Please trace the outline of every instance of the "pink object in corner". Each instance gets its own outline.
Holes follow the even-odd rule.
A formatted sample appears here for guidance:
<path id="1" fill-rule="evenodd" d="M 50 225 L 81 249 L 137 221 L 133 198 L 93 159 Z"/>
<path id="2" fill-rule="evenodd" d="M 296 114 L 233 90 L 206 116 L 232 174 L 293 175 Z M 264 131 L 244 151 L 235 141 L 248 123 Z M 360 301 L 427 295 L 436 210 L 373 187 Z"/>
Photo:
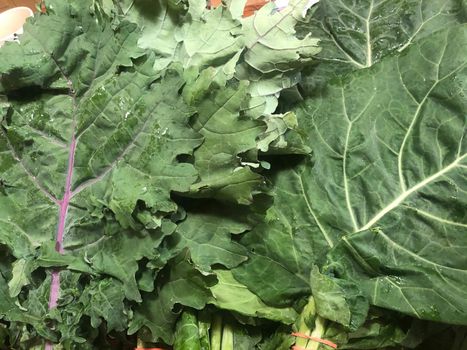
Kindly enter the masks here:
<path id="1" fill-rule="evenodd" d="M 27 18 L 32 17 L 34 14 L 30 8 L 26 7 L 15 7 L 0 13 L 0 47 L 7 41 L 12 41 L 16 40 L 17 35 L 23 34 L 23 26 Z"/>

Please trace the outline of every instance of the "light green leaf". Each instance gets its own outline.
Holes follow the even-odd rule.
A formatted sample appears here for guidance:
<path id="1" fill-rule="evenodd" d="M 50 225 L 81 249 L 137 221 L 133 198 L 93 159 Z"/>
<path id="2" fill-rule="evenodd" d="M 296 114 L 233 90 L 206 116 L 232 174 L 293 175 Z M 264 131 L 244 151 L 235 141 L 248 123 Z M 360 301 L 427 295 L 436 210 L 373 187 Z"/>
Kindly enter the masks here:
<path id="1" fill-rule="evenodd" d="M 180 42 L 176 35 L 183 22 L 184 11 L 177 6 L 173 7 L 173 1 L 167 0 L 140 0 L 132 2 L 126 6 L 125 14 L 125 18 L 132 22 L 136 23 L 142 28 L 142 32 L 137 44 L 144 49 L 152 49 L 156 54 L 156 59 L 154 65 L 156 71 L 166 68 L 169 64 L 175 60 Z"/>
<path id="2" fill-rule="evenodd" d="M 155 69 L 158 70 L 168 65 L 170 61 L 181 63 L 185 69 L 194 69 L 199 72 L 208 67 L 216 71 L 216 76 L 219 82 L 226 81 L 232 77 L 235 69 L 235 74 L 238 79 L 251 81 L 248 91 L 254 98 L 249 102 L 250 115 L 257 117 L 263 114 L 273 113 L 277 106 L 277 97 L 282 90 L 298 83 L 301 69 L 308 64 L 319 51 L 318 40 L 309 37 L 298 39 L 293 28 L 301 20 L 308 0 L 292 0 L 288 7 L 279 12 L 273 2 L 266 5 L 249 18 L 241 18 L 244 1 L 232 1 L 215 9 L 206 9 L 206 2 L 202 0 L 192 0 L 187 13 L 171 10 L 165 0 L 156 5 L 146 0 L 132 7 L 127 17 L 132 21 L 143 25 L 143 35 L 139 42 L 140 47 L 152 49 L 163 58 L 156 61 Z"/>
<path id="3" fill-rule="evenodd" d="M 296 116 L 293 112 L 288 112 L 284 114 L 274 114 L 261 118 L 267 125 L 267 129 L 257 138 L 257 146 L 260 151 L 269 154 L 309 154 L 312 150 L 307 146 L 305 145 L 298 124 Z"/>
<path id="4" fill-rule="evenodd" d="M 240 65 L 237 70 L 237 76 L 241 79 L 247 79 L 251 80 L 250 91 L 251 95 L 256 98 L 250 105 L 252 115 L 273 113 L 277 106 L 277 96 L 283 89 L 291 87 L 298 83 L 299 71 L 311 61 L 313 56 L 319 53 L 318 40 L 307 35 L 300 39 L 296 36 L 295 27 L 301 20 L 308 1 L 304 0 L 290 0 L 286 8 L 279 11 L 274 2 L 269 2 L 253 15 L 242 20 L 242 28 L 245 46 L 245 62 Z"/>
<path id="5" fill-rule="evenodd" d="M 192 310 L 185 310 L 182 314 L 177 324 L 175 337 L 174 348 L 181 350 L 201 350 L 200 337 L 200 332 L 198 326 L 198 321 L 196 313 Z"/>
<path id="6" fill-rule="evenodd" d="M 20 293 L 23 286 L 27 285 L 29 281 L 30 275 L 34 267 L 30 260 L 20 259 L 13 262 L 12 267 L 12 279 L 8 282 L 9 292 L 11 297 L 16 297 Z"/>
<path id="7" fill-rule="evenodd" d="M 348 329 L 355 331 L 365 322 L 367 316 L 369 305 L 367 299 L 361 294 L 357 286 L 345 281 L 333 278 L 320 273 L 316 265 L 312 270 L 310 279 L 311 283 L 312 294 L 315 302 L 317 314 L 325 319 L 330 320 L 343 325 Z"/>
<path id="8" fill-rule="evenodd" d="M 232 33 L 240 26 L 240 23 L 232 18 L 231 14 L 221 6 L 215 9 L 206 10 L 206 2 L 203 0 L 191 0 L 188 15 L 188 21 L 184 23 L 180 33 L 180 40 L 183 44 L 179 53 L 179 59 L 185 68 L 192 67 L 205 68 L 211 66 L 218 66 L 224 64 L 238 52 L 242 50 L 242 40 Z"/>
<path id="9" fill-rule="evenodd" d="M 243 315 L 268 319 L 288 324 L 293 323 L 298 315 L 294 309 L 290 308 L 277 308 L 271 307 L 263 303 L 259 297 L 248 290 L 248 288 L 236 280 L 230 271 L 226 270 L 216 270 L 215 273 L 217 275 L 219 282 L 211 288 L 214 298 L 211 303 L 222 309 L 225 309 L 237 312 Z"/>

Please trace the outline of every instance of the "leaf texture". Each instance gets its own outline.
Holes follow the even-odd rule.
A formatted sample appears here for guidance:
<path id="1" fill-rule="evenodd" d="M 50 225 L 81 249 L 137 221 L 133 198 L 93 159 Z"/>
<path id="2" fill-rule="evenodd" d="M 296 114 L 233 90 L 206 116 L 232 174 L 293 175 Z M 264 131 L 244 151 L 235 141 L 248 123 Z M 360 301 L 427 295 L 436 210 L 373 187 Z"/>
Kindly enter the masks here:
<path id="1" fill-rule="evenodd" d="M 271 217 L 241 242 L 252 250 L 249 262 L 234 270 L 234 276 L 268 303 L 288 303 L 307 292 L 307 286 L 299 271 L 313 263 L 323 267 L 325 272 L 355 283 L 373 305 L 399 311 L 419 318 L 465 325 L 465 234 L 465 165 L 467 160 L 465 137 L 465 59 L 460 48 L 466 39 L 466 27 L 461 25 L 432 34 L 413 44 L 403 55 L 387 58 L 370 69 L 357 71 L 335 82 L 295 110 L 299 121 L 308 134 L 307 145 L 314 151 L 312 162 L 306 161 L 291 169 L 280 171 L 274 181 L 275 203 L 269 211 Z M 283 210 L 291 210 L 288 214 L 277 216 Z"/>
<path id="2" fill-rule="evenodd" d="M 156 257 L 156 249 L 165 235 L 174 231 L 169 215 L 179 209 L 170 197 L 173 191 L 184 192 L 197 180 L 197 173 L 192 165 L 180 162 L 177 157 L 191 154 L 203 138 L 189 127 L 189 118 L 195 112 L 184 103 L 179 92 L 185 81 L 174 71 L 169 71 L 162 77 L 152 70 L 152 56 L 143 57 L 136 45 L 136 26 L 127 22 L 113 23 L 96 9 L 93 13 L 90 1 L 70 4 L 50 1 L 55 14 L 39 15 L 33 19 L 34 25 L 41 28 L 41 36 L 36 36 L 31 24 L 26 25 L 21 45 L 10 43 L 2 47 L 2 88 L 9 98 L 7 107 L 2 109 L 0 137 L 0 170 L 5 189 L 0 195 L 0 241 L 17 260 L 9 284 L 9 294 L 17 296 L 23 287 L 32 283 L 31 273 L 40 266 L 51 267 L 66 267 L 89 274 L 111 276 L 120 281 L 122 287 L 112 301 L 103 299 L 116 291 L 107 280 L 96 281 L 87 288 L 93 289 L 86 302 L 98 304 L 107 302 L 123 310 L 122 299 L 141 300 L 135 276 L 139 259 Z M 58 289 L 61 273 L 52 272 L 50 300 L 41 300 L 42 306 L 47 311 L 47 302 L 54 313 L 69 312 L 58 301 L 65 296 Z M 123 330 L 122 320 L 102 311 L 89 311 L 92 324 L 98 326 L 102 317 L 111 328 Z M 78 32 L 63 36 L 55 35 L 57 27 L 67 29 L 68 20 Z M 74 332 L 71 327 L 62 330 L 62 338 Z M 135 249 L 132 255 L 127 255 L 130 245 Z M 43 42 L 49 33 L 51 40 Z M 44 312 L 37 317 L 45 318 Z M 7 319 L 15 321 L 14 315 Z M 57 252 L 53 252 L 53 241 Z"/>
<path id="3" fill-rule="evenodd" d="M 422 1 L 418 0 L 402 1 L 372 0 L 357 1 L 342 0 L 338 1 L 322 0 L 316 6 L 316 11 L 308 16 L 308 20 L 300 22 L 297 27 L 297 31 L 302 35 L 312 32 L 314 36 L 319 38 L 322 50 L 316 57 L 320 64 L 307 74 L 301 84 L 306 93 L 312 93 L 313 89 L 318 88 L 325 82 L 338 75 L 355 70 L 369 67 L 376 63 L 389 54 L 401 52 L 412 44 L 424 38 L 437 31 L 466 22 L 465 3 L 461 0 L 435 1 Z"/>

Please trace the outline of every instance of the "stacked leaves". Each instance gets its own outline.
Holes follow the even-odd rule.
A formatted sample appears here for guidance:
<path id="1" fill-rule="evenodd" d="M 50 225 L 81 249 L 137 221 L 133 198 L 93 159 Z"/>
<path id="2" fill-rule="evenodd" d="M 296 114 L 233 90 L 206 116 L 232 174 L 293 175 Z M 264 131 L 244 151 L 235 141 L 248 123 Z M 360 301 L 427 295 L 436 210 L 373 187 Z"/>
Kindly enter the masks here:
<path id="1" fill-rule="evenodd" d="M 326 345 L 289 336 L 292 330 L 335 342 L 342 349 L 464 348 L 467 334 L 466 187 L 466 60 L 463 48 L 467 42 L 463 1 L 322 1 L 307 13 L 309 1 L 293 0 L 281 11 L 271 2 L 249 18 L 241 18 L 245 1 L 228 1 L 217 9 L 205 9 L 205 1 L 49 1 L 46 14 L 37 14 L 27 25 L 19 43 L 7 43 L 1 50 L 0 212 L 0 349 L 41 349 L 45 343 L 58 349 L 110 349 L 135 347 L 137 340 L 183 349 L 288 349 L 292 344 L 308 349 L 326 349 Z"/>

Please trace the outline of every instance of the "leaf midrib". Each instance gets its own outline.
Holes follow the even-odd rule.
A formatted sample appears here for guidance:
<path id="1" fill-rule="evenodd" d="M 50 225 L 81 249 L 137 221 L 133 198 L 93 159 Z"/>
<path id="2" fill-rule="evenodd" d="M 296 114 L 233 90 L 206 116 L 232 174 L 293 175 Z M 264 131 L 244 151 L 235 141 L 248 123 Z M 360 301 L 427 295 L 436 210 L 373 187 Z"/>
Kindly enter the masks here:
<path id="1" fill-rule="evenodd" d="M 463 159 L 467 157 L 467 152 L 460 157 L 456 159 L 452 163 L 430 176 L 404 192 L 403 192 L 390 203 L 370 219 L 364 226 L 360 227 L 358 231 L 362 231 L 367 230 L 375 224 L 383 217 L 388 213 L 400 205 L 411 195 L 432 182 L 442 176 L 446 173 L 459 166 L 459 164 Z"/>

